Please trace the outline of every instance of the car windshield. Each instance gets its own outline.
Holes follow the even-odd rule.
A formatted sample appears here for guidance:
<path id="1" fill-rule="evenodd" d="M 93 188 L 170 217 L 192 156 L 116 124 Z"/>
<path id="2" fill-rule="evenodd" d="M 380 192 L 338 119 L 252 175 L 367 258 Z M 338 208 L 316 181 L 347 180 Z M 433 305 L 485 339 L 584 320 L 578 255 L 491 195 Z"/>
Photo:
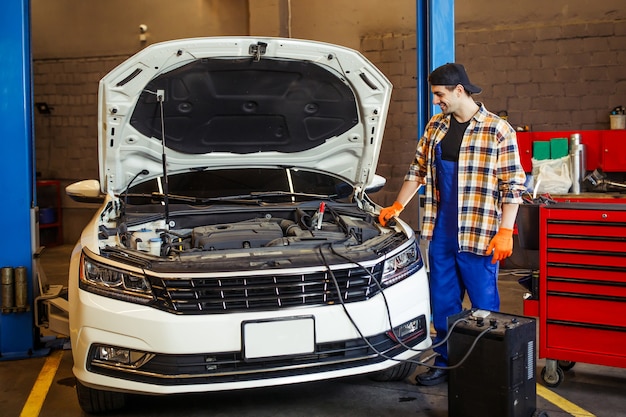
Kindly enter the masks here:
<path id="1" fill-rule="evenodd" d="M 222 199 L 229 200 L 233 198 L 252 198 L 267 201 L 267 199 L 285 201 L 294 201 L 313 198 L 331 198 L 337 200 L 345 199 L 351 197 L 353 192 L 353 187 L 343 179 L 320 172 L 299 169 L 281 168 L 231 168 L 227 169 L 209 170 L 187 172 L 168 176 L 168 194 L 174 197 L 188 197 L 190 202 L 201 202 Z M 141 204 L 146 202 L 141 198 L 164 193 L 162 178 L 157 178 L 132 186 L 128 191 L 128 203 L 133 204 Z"/>

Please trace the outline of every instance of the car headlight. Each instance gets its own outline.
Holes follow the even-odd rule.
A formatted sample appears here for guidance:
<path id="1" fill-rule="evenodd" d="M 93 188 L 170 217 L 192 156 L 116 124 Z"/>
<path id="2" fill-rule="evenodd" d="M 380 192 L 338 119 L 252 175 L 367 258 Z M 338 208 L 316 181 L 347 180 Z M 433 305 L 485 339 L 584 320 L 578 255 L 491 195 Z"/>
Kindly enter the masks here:
<path id="1" fill-rule="evenodd" d="M 385 287 L 389 286 L 401 281 L 410 276 L 423 267 L 423 263 L 417 243 L 414 241 L 409 247 L 387 259 L 384 264 L 381 284 Z"/>
<path id="2" fill-rule="evenodd" d="M 118 268 L 99 262 L 92 260 L 83 253 L 81 257 L 80 270 L 79 276 L 80 280 L 79 284 L 81 289 L 101 295 L 126 301 L 143 304 L 148 304 L 154 300 L 154 296 L 148 279 L 143 275 Z"/>

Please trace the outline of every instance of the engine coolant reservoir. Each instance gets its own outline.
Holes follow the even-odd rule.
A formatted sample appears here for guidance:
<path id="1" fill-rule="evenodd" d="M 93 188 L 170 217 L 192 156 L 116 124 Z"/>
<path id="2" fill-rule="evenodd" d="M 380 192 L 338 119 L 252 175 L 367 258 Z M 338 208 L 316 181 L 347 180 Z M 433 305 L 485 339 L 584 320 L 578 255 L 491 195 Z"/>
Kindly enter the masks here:
<path id="1" fill-rule="evenodd" d="M 159 234 L 155 231 L 151 229 L 147 229 L 143 228 L 133 232 L 131 236 L 130 243 L 132 248 L 138 250 L 147 252 L 151 251 L 151 240 L 155 239 L 160 241 Z"/>

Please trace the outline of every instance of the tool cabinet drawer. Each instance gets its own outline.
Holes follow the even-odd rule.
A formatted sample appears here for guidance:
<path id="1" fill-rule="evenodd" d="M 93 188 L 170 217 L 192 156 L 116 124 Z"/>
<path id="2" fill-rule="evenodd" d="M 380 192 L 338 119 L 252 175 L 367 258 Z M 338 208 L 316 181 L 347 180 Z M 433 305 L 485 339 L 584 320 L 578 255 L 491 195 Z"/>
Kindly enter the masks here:
<path id="1" fill-rule="evenodd" d="M 617 237 L 605 236 L 592 237 L 585 235 L 556 235 L 549 228 L 548 235 L 548 240 L 549 254 L 558 252 L 575 254 L 579 253 L 584 254 L 592 254 L 596 253 L 608 255 L 623 255 L 626 251 L 626 236 Z M 626 232 L 626 225 L 620 232 Z M 610 230 L 615 232 L 615 227 Z"/>
<path id="2" fill-rule="evenodd" d="M 564 296 L 579 297 L 595 297 L 600 301 L 604 300 L 611 301 L 620 301 L 624 302 L 624 310 L 626 313 L 626 285 L 620 285 L 619 283 L 592 281 L 594 280 L 584 280 L 572 278 L 567 278 L 549 277 L 547 283 L 547 294 L 549 297 L 555 294 L 560 294 Z"/>
<path id="3" fill-rule="evenodd" d="M 616 330 L 626 333 L 626 316 L 624 312 L 626 309 L 626 297 L 620 297 L 604 295 L 582 294 L 577 294 L 569 292 L 564 292 L 548 291 L 547 296 L 546 319 L 572 323 L 573 324 L 585 324 L 603 326 L 608 326 Z"/>
<path id="4" fill-rule="evenodd" d="M 548 357 L 612 366 L 619 366 L 626 367 L 626 356 L 623 351 L 626 345 L 626 332 L 614 330 L 610 328 L 603 328 L 599 326 L 579 326 L 551 321 L 547 321 L 546 330 L 543 334 L 544 353 Z"/>
<path id="5" fill-rule="evenodd" d="M 559 278 L 569 278 L 575 282 L 582 281 L 591 284 L 610 285 L 608 286 L 626 287 L 626 269 L 622 268 L 618 268 L 611 265 L 601 267 L 595 266 L 583 266 L 572 264 L 563 264 L 561 265 L 551 265 L 546 268 L 547 278 L 549 282 Z"/>
<path id="6" fill-rule="evenodd" d="M 622 223 L 626 224 L 626 204 L 573 203 L 561 203 L 546 207 L 543 214 L 548 214 L 549 220 L 558 220 L 590 222 L 597 222 L 609 224 Z M 570 229 L 569 234 L 575 233 Z"/>

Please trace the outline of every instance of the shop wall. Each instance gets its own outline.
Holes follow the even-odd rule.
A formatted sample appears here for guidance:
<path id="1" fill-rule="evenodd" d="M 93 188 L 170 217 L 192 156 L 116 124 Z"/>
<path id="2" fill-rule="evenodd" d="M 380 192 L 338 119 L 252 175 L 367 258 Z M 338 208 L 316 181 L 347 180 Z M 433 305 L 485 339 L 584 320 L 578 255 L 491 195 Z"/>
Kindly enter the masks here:
<path id="1" fill-rule="evenodd" d="M 544 4 L 538 1 L 512 3 L 474 0 L 455 1 L 455 60 L 465 65 L 473 82 L 483 87 L 483 93 L 475 97 L 494 112 L 507 111 L 509 123 L 518 129 L 528 128 L 535 131 L 581 130 L 598 130 L 609 129 L 609 113 L 615 107 L 626 103 L 626 11 L 619 2 L 607 0 L 592 4 L 584 1 L 557 1 Z M 404 59 L 414 51 L 407 42 L 392 44 L 384 39 L 391 37 L 399 38 L 401 34 L 372 34 L 364 37 L 361 47 L 372 60 L 386 70 L 395 87 L 391 115 L 381 153 L 378 172 L 388 178 L 388 185 L 373 198 L 382 205 L 390 205 L 395 198 L 412 157 L 416 139 L 421 135 L 414 122 L 415 107 L 411 100 L 406 100 L 412 90 L 404 88 L 412 69 Z M 417 201 L 415 198 L 401 216 L 415 228 L 419 228 Z M 379 37 L 381 48 L 368 48 Z M 391 69 L 408 72 L 404 74 L 394 73 Z"/>
<path id="2" fill-rule="evenodd" d="M 86 1 L 66 0 L 31 0 L 31 9 L 34 103 L 45 103 L 51 110 L 47 113 L 35 112 L 35 147 L 37 176 L 41 179 L 59 179 L 63 187 L 78 180 L 98 178 L 97 107 L 98 82 L 108 72 L 131 55 L 150 44 L 166 40 L 189 37 L 243 35 L 248 33 L 249 18 L 248 0 L 131 0 Z M 76 241 L 85 225 L 96 212 L 98 205 L 75 203 L 63 193 L 62 200 L 64 240 L 69 243 Z M 141 33 L 139 27 L 142 23 L 147 26 L 147 32 Z"/>
<path id="3" fill-rule="evenodd" d="M 493 2 L 489 9 L 499 18 L 487 26 L 479 18 L 475 8 L 468 8 L 468 4 L 479 1 L 458 2 L 458 16 L 455 34 L 457 61 L 465 63 L 473 82 L 485 88 L 483 93 L 476 97 L 494 111 L 507 110 L 511 125 L 526 126 L 535 131 L 566 130 L 576 129 L 583 130 L 609 129 L 609 114 L 612 109 L 626 102 L 626 9 L 617 1 L 584 2 L 580 1 L 528 2 Z"/>
<path id="4" fill-rule="evenodd" d="M 47 103 L 53 109 L 47 114 L 35 113 L 36 168 L 43 178 L 60 179 L 65 183 L 97 176 L 97 81 L 113 67 L 146 45 L 163 40 L 193 36 L 238 35 L 288 36 L 331 42 L 358 49 L 379 66 L 395 85 L 378 171 L 388 179 L 388 186 L 374 197 L 381 205 L 391 204 L 398 190 L 420 133 L 416 125 L 415 58 L 415 0 L 360 1 L 236 0 L 109 0 L 105 2 L 78 2 L 74 0 L 32 0 L 33 58 L 35 102 Z M 455 4 L 456 60 L 465 64 L 474 83 L 485 89 L 477 98 L 493 111 L 506 110 L 513 126 L 527 125 L 534 130 L 582 129 L 608 129 L 608 112 L 615 106 L 625 104 L 626 77 L 623 70 L 626 59 L 626 11 L 621 0 L 606 0 L 590 3 L 585 0 L 498 2 L 491 0 L 457 0 Z M 77 205 L 66 199 L 64 205 L 66 223 L 64 233 L 68 242 L 74 241 L 95 208 Z M 417 229 L 418 223 L 415 207 L 409 207 L 403 216 Z M 145 42 L 140 40 L 139 24 L 148 25 Z"/>

